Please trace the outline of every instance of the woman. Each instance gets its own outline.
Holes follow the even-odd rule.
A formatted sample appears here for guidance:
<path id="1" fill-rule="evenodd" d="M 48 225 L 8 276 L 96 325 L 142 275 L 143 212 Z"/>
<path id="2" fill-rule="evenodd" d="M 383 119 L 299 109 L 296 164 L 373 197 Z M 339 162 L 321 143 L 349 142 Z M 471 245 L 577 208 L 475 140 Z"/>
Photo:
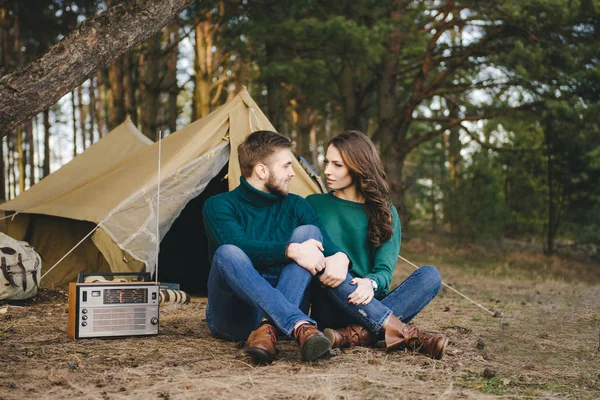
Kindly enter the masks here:
<path id="1" fill-rule="evenodd" d="M 350 258 L 351 264 L 346 281 L 338 286 L 322 280 L 312 289 L 312 314 L 320 327 L 326 327 L 325 333 L 334 347 L 345 347 L 375 343 L 379 335 L 384 337 L 388 351 L 400 348 L 417 349 L 434 358 L 441 358 L 449 341 L 445 336 L 428 334 L 406 324 L 435 297 L 441 287 L 441 278 L 435 267 L 425 266 L 416 271 L 398 287 L 390 293 L 389 288 L 400 248 L 401 231 L 398 213 L 389 200 L 389 189 L 382 163 L 372 142 L 366 135 L 357 131 L 345 131 L 331 140 L 327 148 L 325 174 L 331 193 L 312 195 L 307 198 L 316 211 L 328 235 Z"/>

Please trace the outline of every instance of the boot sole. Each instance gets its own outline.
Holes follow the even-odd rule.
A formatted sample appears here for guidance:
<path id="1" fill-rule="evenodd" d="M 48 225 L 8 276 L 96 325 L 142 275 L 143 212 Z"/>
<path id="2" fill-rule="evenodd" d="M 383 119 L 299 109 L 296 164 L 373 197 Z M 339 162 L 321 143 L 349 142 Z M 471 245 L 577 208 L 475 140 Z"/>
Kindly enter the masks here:
<path id="1" fill-rule="evenodd" d="M 443 343 L 442 343 L 440 352 L 436 355 L 435 359 L 439 360 L 442 359 L 442 358 L 445 353 L 446 348 L 449 342 L 449 341 L 448 337 L 444 337 Z"/>
<path id="2" fill-rule="evenodd" d="M 325 336 L 326 336 L 330 343 L 331 348 L 336 348 L 334 347 L 335 341 L 335 334 L 334 330 L 330 328 L 326 328 L 323 332 Z"/>
<path id="3" fill-rule="evenodd" d="M 271 363 L 276 357 L 266 351 L 262 349 L 253 347 L 247 347 L 242 350 L 251 357 L 253 362 L 258 364 L 265 363 Z"/>
<path id="4" fill-rule="evenodd" d="M 301 351 L 302 360 L 307 361 L 312 361 L 317 359 L 326 354 L 330 348 L 330 340 L 326 336 L 322 335 L 315 335 L 306 342 Z"/>

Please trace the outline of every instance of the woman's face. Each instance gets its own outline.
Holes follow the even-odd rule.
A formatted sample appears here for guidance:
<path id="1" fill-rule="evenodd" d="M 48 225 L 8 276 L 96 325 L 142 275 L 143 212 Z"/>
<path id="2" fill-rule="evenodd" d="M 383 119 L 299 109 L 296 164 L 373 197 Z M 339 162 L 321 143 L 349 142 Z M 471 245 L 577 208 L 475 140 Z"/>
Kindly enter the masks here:
<path id="1" fill-rule="evenodd" d="M 342 190 L 352 185 L 353 181 L 348 168 L 344 162 L 338 149 L 334 146 L 330 145 L 327 150 L 325 162 L 325 174 L 328 187 L 332 190 Z"/>

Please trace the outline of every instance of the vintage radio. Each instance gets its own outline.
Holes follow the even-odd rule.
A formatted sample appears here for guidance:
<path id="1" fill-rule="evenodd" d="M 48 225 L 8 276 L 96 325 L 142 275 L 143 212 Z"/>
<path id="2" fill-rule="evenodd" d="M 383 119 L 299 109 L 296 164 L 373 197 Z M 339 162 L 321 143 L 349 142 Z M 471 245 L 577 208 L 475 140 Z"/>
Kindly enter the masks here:
<path id="1" fill-rule="evenodd" d="M 150 335 L 157 335 L 159 326 L 159 284 L 149 281 L 149 274 L 125 273 L 118 274 L 101 274 L 102 277 L 112 277 L 135 276 L 142 279 L 135 279 L 129 282 L 122 279 L 110 281 L 104 279 L 94 282 L 85 282 L 86 277 L 99 274 L 80 274 L 77 282 L 69 283 L 68 336 L 74 339 L 87 338 Z"/>

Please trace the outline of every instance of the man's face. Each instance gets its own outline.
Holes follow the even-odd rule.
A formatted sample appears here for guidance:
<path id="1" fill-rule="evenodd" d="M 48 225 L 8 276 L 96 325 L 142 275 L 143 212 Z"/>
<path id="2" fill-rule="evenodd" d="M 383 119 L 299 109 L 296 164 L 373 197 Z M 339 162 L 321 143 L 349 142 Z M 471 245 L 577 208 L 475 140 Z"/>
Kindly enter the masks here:
<path id="1" fill-rule="evenodd" d="M 289 185 L 290 181 L 295 175 L 292 166 L 293 154 L 288 148 L 283 148 L 278 150 L 268 158 L 267 163 L 267 167 L 270 175 L 265 183 L 266 190 L 270 193 L 285 196 L 289 193 Z"/>

